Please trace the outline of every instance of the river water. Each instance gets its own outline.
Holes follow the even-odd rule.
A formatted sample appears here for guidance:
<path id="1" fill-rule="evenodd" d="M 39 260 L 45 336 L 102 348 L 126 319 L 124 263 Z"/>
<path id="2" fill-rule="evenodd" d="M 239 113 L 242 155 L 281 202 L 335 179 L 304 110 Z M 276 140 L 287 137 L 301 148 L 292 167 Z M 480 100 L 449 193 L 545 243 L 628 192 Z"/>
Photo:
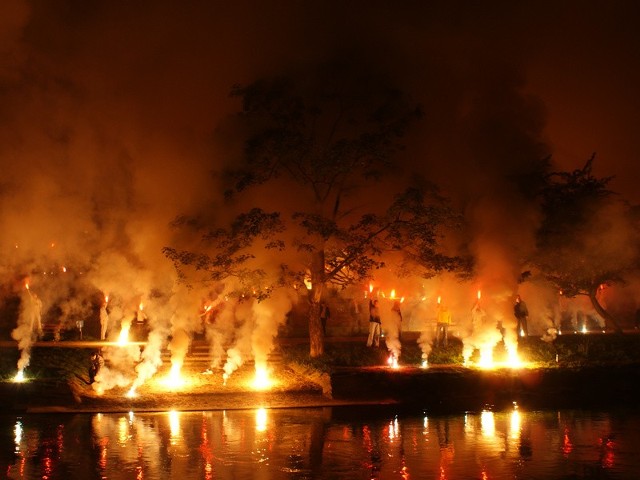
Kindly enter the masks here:
<path id="1" fill-rule="evenodd" d="M 473 479 L 640 479 L 640 414 L 637 410 L 595 411 L 590 410 L 526 411 L 516 408 L 505 411 L 488 411 L 433 415 L 419 411 L 403 411 L 395 407 L 366 407 L 308 408 L 112 414 L 44 414 L 0 415 L 0 478 L 21 479 L 136 479 L 140 480 L 193 479 Z"/>

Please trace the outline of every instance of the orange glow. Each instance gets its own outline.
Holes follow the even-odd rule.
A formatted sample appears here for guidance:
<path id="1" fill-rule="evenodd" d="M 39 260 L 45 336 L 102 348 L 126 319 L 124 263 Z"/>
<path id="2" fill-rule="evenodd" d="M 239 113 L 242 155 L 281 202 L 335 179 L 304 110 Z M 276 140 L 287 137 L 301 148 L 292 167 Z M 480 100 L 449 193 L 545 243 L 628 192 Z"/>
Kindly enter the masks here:
<path id="1" fill-rule="evenodd" d="M 369 286 L 369 293 L 372 293 L 373 289 L 374 288 L 372 283 L 370 283 Z"/>
<path id="2" fill-rule="evenodd" d="M 477 299 L 480 300 L 481 300 L 481 291 L 479 288 L 477 291 Z"/>
<path id="3" fill-rule="evenodd" d="M 118 338 L 118 344 L 121 345 L 125 345 L 128 343 L 129 339 L 129 335 L 130 325 L 123 325 L 121 329 L 121 331 Z"/>
<path id="4" fill-rule="evenodd" d="M 313 289 L 312 288 L 312 283 L 310 278 L 304 278 L 304 281 L 305 287 L 309 290 Z"/>
<path id="5" fill-rule="evenodd" d="M 137 394 L 135 386 L 132 386 L 129 390 L 126 395 L 129 398 L 133 398 L 137 396 Z"/>
<path id="6" fill-rule="evenodd" d="M 563 438 L 563 442 L 562 451 L 565 456 L 567 456 L 572 452 L 573 448 L 572 442 L 571 441 L 569 437 L 569 433 L 568 429 L 565 429 L 565 432 Z"/>
<path id="7" fill-rule="evenodd" d="M 397 357 L 393 354 L 391 354 L 388 358 L 387 362 L 391 368 L 397 369 L 399 366 Z"/>
<path id="8" fill-rule="evenodd" d="M 262 432 L 266 431 L 268 418 L 267 411 L 265 408 L 260 408 L 256 410 L 256 430 L 260 432 Z"/>
<path id="9" fill-rule="evenodd" d="M 180 388 L 184 386 L 186 382 L 184 378 L 181 373 L 182 362 L 174 362 L 171 368 L 169 373 L 163 382 L 165 386 L 171 389 L 175 389 Z"/>
<path id="10" fill-rule="evenodd" d="M 494 414 L 492 411 L 484 410 L 481 413 L 480 421 L 481 419 L 481 427 L 483 436 L 490 437 L 495 437 L 495 423 Z"/>
<path id="11" fill-rule="evenodd" d="M 271 388 L 274 384 L 270 377 L 268 369 L 264 365 L 260 365 L 256 364 L 255 369 L 255 376 L 252 385 L 255 390 L 265 390 Z"/>
<path id="12" fill-rule="evenodd" d="M 19 370 L 16 374 L 13 380 L 15 382 L 21 383 L 27 380 L 25 378 L 24 376 L 24 372 L 23 370 Z"/>
<path id="13" fill-rule="evenodd" d="M 395 299 L 396 295 L 396 290 L 394 289 L 392 289 L 390 293 L 390 297 L 391 299 Z"/>
<path id="14" fill-rule="evenodd" d="M 437 299 L 437 304 L 440 305 L 441 303 L 441 296 L 438 296 Z"/>
<path id="15" fill-rule="evenodd" d="M 142 311 L 144 310 L 144 305 L 141 301 L 139 305 L 139 310 Z"/>

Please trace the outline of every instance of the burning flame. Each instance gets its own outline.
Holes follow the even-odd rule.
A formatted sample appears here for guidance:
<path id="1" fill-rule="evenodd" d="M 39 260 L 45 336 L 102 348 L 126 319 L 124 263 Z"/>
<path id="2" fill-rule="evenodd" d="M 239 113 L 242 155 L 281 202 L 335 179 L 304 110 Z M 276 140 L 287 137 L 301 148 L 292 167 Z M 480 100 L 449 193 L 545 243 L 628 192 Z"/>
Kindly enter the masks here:
<path id="1" fill-rule="evenodd" d="M 13 380 L 16 382 L 20 383 L 25 381 L 24 372 L 23 370 L 19 370 L 16 374 Z"/>
<path id="2" fill-rule="evenodd" d="M 374 288 L 372 283 L 370 283 L 369 286 L 369 293 L 372 293 L 373 289 Z"/>
<path id="3" fill-rule="evenodd" d="M 264 366 L 260 366 L 256 365 L 255 370 L 255 376 L 253 382 L 253 388 L 257 390 L 263 390 L 268 389 L 273 386 L 273 381 L 270 379 L 268 369 Z"/>
<path id="4" fill-rule="evenodd" d="M 391 354 L 388 358 L 387 362 L 391 368 L 397 369 L 399 366 L 397 357 L 393 354 Z"/>
<path id="5" fill-rule="evenodd" d="M 481 291 L 479 288 L 477 291 L 477 299 L 478 301 L 481 300 Z"/>
<path id="6" fill-rule="evenodd" d="M 441 303 L 441 296 L 438 296 L 437 299 L 437 304 L 440 305 Z"/>
<path id="7" fill-rule="evenodd" d="M 311 279 L 307 278 L 304 278 L 304 282 L 305 286 L 308 290 L 311 290 L 312 288 L 312 284 Z"/>
<path id="8" fill-rule="evenodd" d="M 126 345 L 128 342 L 129 335 L 130 325 L 123 325 L 121 329 L 121 331 L 119 335 L 118 342 L 119 345 Z"/>
<path id="9" fill-rule="evenodd" d="M 136 387 L 134 386 L 132 386 L 129 390 L 126 395 L 129 398 L 133 398 L 137 396 Z"/>
<path id="10" fill-rule="evenodd" d="M 182 387 L 185 385 L 185 380 L 181 374 L 181 369 L 182 365 L 178 362 L 173 363 L 169 373 L 164 382 L 165 386 L 169 388 L 174 389 Z"/>
<path id="11" fill-rule="evenodd" d="M 392 289 L 390 293 L 390 297 L 391 299 L 395 299 L 396 295 L 396 290 L 394 289 Z"/>

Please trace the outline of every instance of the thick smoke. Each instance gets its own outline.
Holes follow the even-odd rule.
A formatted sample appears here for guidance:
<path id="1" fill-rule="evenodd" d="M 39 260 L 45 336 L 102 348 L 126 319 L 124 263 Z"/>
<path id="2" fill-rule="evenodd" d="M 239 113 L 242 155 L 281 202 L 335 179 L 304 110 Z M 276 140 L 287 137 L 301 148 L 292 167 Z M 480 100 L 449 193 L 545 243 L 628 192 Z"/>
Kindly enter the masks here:
<path id="1" fill-rule="evenodd" d="M 217 180 L 222 167 L 237 161 L 233 147 L 241 141 L 234 133 L 215 143 L 216 133 L 228 134 L 226 119 L 241 106 L 228 96 L 231 86 L 265 77 L 294 75 L 338 58 L 384 76 L 423 106 L 425 117 L 406 139 L 407 147 L 401 154 L 404 169 L 386 183 L 415 174 L 429 178 L 464 212 L 471 228 L 452 248 L 464 245 L 477 260 L 478 272 L 473 282 L 399 274 L 391 269 L 375 273 L 379 288 L 404 296 L 402 325 L 393 323 L 389 305 L 383 305 L 388 346 L 399 355 L 401 331 L 418 330 L 424 355 L 429 353 L 437 296 L 447 300 L 456 327 L 469 347 L 494 342 L 497 323 L 513 331 L 512 299 L 519 292 L 529 304 L 532 315 L 530 329 L 540 333 L 557 324 L 562 299 L 542 285 L 518 284 L 520 267 L 530 248 L 538 220 L 536 207 L 518 180 L 538 169 L 538 162 L 548 154 L 545 109 L 527 84 L 527 62 L 536 52 L 528 30 L 516 26 L 528 14 L 508 4 L 491 7 L 470 5 L 453 15 L 446 4 L 366 5 L 332 2 L 320 9 L 297 2 L 285 2 L 278 9 L 248 1 L 224 6 L 199 1 L 188 8 L 169 1 L 78 5 L 68 0 L 54 4 L 12 0 L 3 3 L 0 24 L 0 271 L 3 285 L 16 285 L 28 277 L 31 289 L 3 287 L 4 303 L 19 302 L 18 312 L 0 317 L 3 329 L 20 343 L 22 370 L 28 363 L 30 348 L 40 334 L 34 319 L 60 330 L 73 328 L 80 319 L 95 337 L 115 342 L 143 321 L 150 331 L 145 349 L 109 347 L 103 350 L 109 364 L 97 379 L 101 389 L 142 384 L 159 370 L 162 350 L 170 347 L 172 364 L 181 365 L 194 335 L 202 332 L 209 341 L 213 368 L 222 368 L 227 377 L 249 359 L 263 363 L 293 302 L 285 289 L 267 301 L 226 296 L 225 286 L 210 285 L 184 290 L 162 247 L 198 244 L 169 226 L 178 215 L 194 215 L 220 225 L 237 213 L 234 209 L 258 204 L 266 208 L 306 201 L 285 179 L 236 205 L 225 206 Z M 378 207 L 389 191 L 368 192 L 360 204 Z M 530 19 L 535 38 L 544 30 L 549 16 L 533 15 Z M 483 321 L 472 313 L 477 289 L 482 289 Z M 570 306 L 576 319 L 593 314 L 585 306 Z M 272 266 L 282 259 L 258 257 L 255 263 Z M 496 16 L 517 21 L 495 22 Z"/>

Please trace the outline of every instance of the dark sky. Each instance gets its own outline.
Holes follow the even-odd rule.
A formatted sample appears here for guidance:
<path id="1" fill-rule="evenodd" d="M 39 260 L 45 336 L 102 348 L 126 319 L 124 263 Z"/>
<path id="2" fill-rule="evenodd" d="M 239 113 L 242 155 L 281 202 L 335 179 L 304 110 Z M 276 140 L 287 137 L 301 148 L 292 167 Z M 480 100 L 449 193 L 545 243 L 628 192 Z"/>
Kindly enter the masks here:
<path id="1" fill-rule="evenodd" d="M 155 272 L 138 281 L 143 284 L 165 271 L 166 262 L 158 252 L 169 241 L 168 224 L 176 215 L 220 198 L 210 182 L 209 172 L 228 160 L 213 138 L 222 121 L 240 106 L 228 96 L 233 84 L 246 84 L 258 78 L 306 71 L 338 58 L 389 77 L 424 107 L 425 119 L 408 139 L 407 161 L 423 171 L 453 195 L 465 195 L 477 201 L 469 216 L 488 235 L 508 228 L 513 210 L 524 207 L 513 200 L 503 178 L 527 169 L 532 162 L 551 153 L 557 167 L 567 169 L 580 168 L 591 154 L 597 152 L 596 174 L 617 176 L 612 186 L 635 202 L 640 200 L 636 182 L 639 172 L 640 135 L 635 134 L 640 122 L 638 4 L 633 1 L 432 1 L 167 1 L 5 0 L 0 7 L 0 232 L 3 269 L 15 271 L 15 265 L 37 263 L 44 245 L 56 244 L 58 261 L 141 264 Z M 109 282 L 103 278 L 95 281 L 104 290 Z M 120 260 L 104 260 L 109 251 Z"/>

